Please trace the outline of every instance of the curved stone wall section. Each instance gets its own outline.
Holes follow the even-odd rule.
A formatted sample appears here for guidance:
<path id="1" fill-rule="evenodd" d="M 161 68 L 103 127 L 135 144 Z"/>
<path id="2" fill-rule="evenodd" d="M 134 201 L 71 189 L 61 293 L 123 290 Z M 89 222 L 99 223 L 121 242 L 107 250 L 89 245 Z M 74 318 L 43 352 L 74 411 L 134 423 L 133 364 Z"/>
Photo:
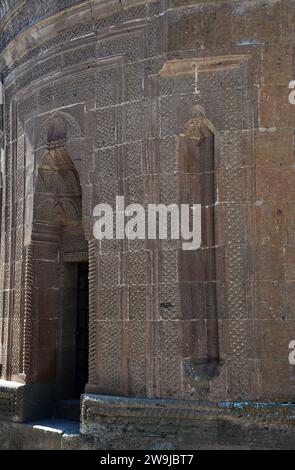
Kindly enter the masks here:
<path id="1" fill-rule="evenodd" d="M 21 0 L 1 0 L 0 5 L 0 20 L 3 20 L 4 26 L 0 41 L 1 46 L 1 50 L 17 35 L 37 21 L 42 18 L 50 16 L 75 4 L 82 3 L 81 0 L 49 0 L 48 2 L 32 0 L 26 0 L 25 2 Z"/>
<path id="2" fill-rule="evenodd" d="M 37 172 L 46 146 L 42 133 L 57 111 L 68 115 L 81 131 L 68 132 L 64 144 L 78 173 L 82 191 L 82 225 L 89 248 L 90 276 L 90 367 L 87 391 L 104 394 L 189 399 L 289 399 L 293 394 L 292 370 L 287 360 L 289 334 L 294 325 L 293 237 L 293 127 L 294 115 L 285 96 L 285 79 L 276 60 L 285 51 L 282 61 L 289 80 L 293 77 L 292 52 L 292 1 L 273 1 L 267 7 L 260 2 L 241 2 L 242 8 L 237 10 L 233 2 L 203 2 L 175 0 L 92 2 L 42 2 L 26 2 L 3 18 L 1 32 L 3 49 L 0 60 L 4 83 L 4 143 L 0 261 L 3 268 L 0 273 L 1 338 L 3 354 L 2 378 L 27 383 L 34 367 L 34 352 L 31 348 L 31 315 L 47 314 L 44 290 L 48 281 L 47 268 L 40 266 L 38 280 L 31 271 L 39 250 L 27 250 L 32 240 L 32 222 Z M 214 216 L 210 215 L 207 235 L 214 231 L 213 245 L 194 256 L 179 256 L 179 246 L 172 242 L 130 242 L 114 241 L 99 243 L 93 240 L 93 208 L 99 202 L 114 204 L 116 195 L 124 195 L 127 202 L 172 204 L 190 197 L 196 189 L 190 187 L 198 178 L 193 167 L 194 146 L 189 145 L 190 170 L 182 164 L 189 150 L 182 143 L 181 136 L 196 104 L 205 110 L 204 118 L 214 126 L 214 175 L 208 175 L 208 185 L 214 194 Z M 200 376 L 196 359 L 204 357 L 209 353 L 218 365 L 217 373 Z M 273 365 L 269 358 L 273 341 L 276 372 L 270 377 L 268 371 Z M 269 108 L 270 97 L 274 99 L 279 117 Z M 208 154 L 197 148 L 197 160 Z M 47 329 L 43 325 L 35 334 L 42 336 Z M 215 348 L 207 344 L 213 336 Z M 291 224 L 284 222 L 283 211 Z M 225 25 L 224 14 L 230 19 Z"/>
<path id="3" fill-rule="evenodd" d="M 252 79 L 250 67 L 251 57 L 246 54 L 218 55 L 171 60 L 167 55 L 169 16 L 174 14 L 165 1 L 135 2 L 117 2 L 113 12 L 109 13 L 105 2 L 95 2 L 89 18 L 89 2 L 67 10 L 67 28 L 60 17 L 46 21 L 19 36 L 20 50 L 10 42 L 2 55 L 5 96 L 4 104 L 6 157 L 4 165 L 3 204 L 5 215 L 1 246 L 4 268 L 2 281 L 2 341 L 4 345 L 3 377 L 27 383 L 53 381 L 55 368 L 53 362 L 58 355 L 53 330 L 42 340 L 49 326 L 48 319 L 57 320 L 53 304 L 46 302 L 51 290 L 59 290 L 58 280 L 61 261 L 58 235 L 53 227 L 46 236 L 44 226 L 40 232 L 32 226 L 38 172 L 46 150 L 47 125 L 58 115 L 68 117 L 63 126 L 63 144 L 78 173 L 82 191 L 82 225 L 89 248 L 90 284 L 89 375 L 88 392 L 119 395 L 190 399 L 239 398 L 251 395 L 246 333 L 248 317 L 246 303 L 246 279 L 248 266 L 243 243 L 244 193 L 231 191 L 237 174 L 242 182 L 244 177 L 240 156 L 242 152 L 242 135 L 251 136 L 251 115 L 247 112 L 252 99 L 248 86 Z M 175 241 L 105 241 L 98 243 L 93 240 L 93 209 L 99 201 L 115 207 L 116 195 L 124 195 L 126 204 L 201 202 L 206 213 L 203 248 L 200 252 L 183 254 Z M 202 122 L 215 129 L 214 152 L 212 139 L 195 151 L 193 143 L 183 146 L 181 134 L 191 120 L 195 103 L 207 111 Z M 211 160 L 211 173 L 195 168 L 195 161 Z M 39 266 L 28 275 L 28 247 L 32 245 L 30 266 Z M 39 41 L 32 47 L 33 30 L 38 32 Z M 227 163 L 228 152 L 234 155 L 234 165 Z M 208 204 L 217 208 L 210 216 Z M 227 232 L 223 226 L 223 216 L 227 221 Z M 234 90 L 245 90 L 240 97 Z"/>

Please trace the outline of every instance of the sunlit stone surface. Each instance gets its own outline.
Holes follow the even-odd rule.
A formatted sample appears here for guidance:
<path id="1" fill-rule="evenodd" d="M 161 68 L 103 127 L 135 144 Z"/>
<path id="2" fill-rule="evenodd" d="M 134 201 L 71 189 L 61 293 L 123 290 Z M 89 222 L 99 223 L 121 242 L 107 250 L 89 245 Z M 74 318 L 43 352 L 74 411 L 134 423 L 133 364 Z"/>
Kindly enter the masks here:
<path id="1" fill-rule="evenodd" d="M 295 8 L 293 0 L 251 1 L 141 0 L 27 0 L 0 0 L 0 70 L 2 75 L 0 109 L 1 177 L 0 314 L 1 375 L 0 388 L 0 448 L 188 449 L 241 447 L 250 448 L 294 448 L 294 392 L 295 366 L 289 363 L 289 345 L 295 338 L 295 188 L 294 147 L 295 107 L 289 101 L 289 82 L 294 79 L 294 30 Z M 202 204 L 202 247 L 195 251 L 184 251 L 176 240 L 95 240 L 93 209 L 99 202 L 114 206 L 117 195 L 125 196 L 126 203 Z"/>

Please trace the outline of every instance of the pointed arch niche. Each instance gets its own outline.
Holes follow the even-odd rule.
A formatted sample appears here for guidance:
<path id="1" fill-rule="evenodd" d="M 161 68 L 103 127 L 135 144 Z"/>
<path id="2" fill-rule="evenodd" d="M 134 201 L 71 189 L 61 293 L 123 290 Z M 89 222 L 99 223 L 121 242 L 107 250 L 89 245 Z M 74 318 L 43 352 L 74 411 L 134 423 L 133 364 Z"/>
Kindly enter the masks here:
<path id="1" fill-rule="evenodd" d="M 218 314 L 219 274 L 222 269 L 222 262 L 218 249 L 218 234 L 217 229 L 218 215 L 216 210 L 218 199 L 216 176 L 218 145 L 218 131 L 207 117 L 204 108 L 199 105 L 195 105 L 192 110 L 192 117 L 185 125 L 179 137 L 179 169 L 184 178 L 180 180 L 180 194 L 182 198 L 181 203 L 192 203 L 201 205 L 201 211 L 202 243 L 200 249 L 195 251 L 179 251 L 179 263 L 181 267 L 179 276 L 181 283 L 180 293 L 182 312 L 184 317 L 191 313 L 191 321 L 184 322 L 183 367 L 185 372 L 185 378 L 188 383 L 187 388 L 200 396 L 208 395 L 210 388 L 210 382 L 219 375 L 222 367 L 219 342 L 219 319 Z"/>
<path id="2" fill-rule="evenodd" d="M 43 125 L 40 131 L 35 154 L 37 166 L 34 172 L 33 194 L 27 196 L 27 201 L 32 199 L 27 215 L 25 287 L 24 312 L 23 369 L 26 383 L 48 383 L 54 385 L 55 399 L 78 398 L 83 392 L 88 379 L 88 244 L 84 233 L 82 209 L 82 190 L 79 173 L 71 157 L 71 136 L 77 139 L 75 149 L 77 154 L 82 151 L 79 139 L 81 132 L 78 124 L 72 117 L 63 113 L 55 113 Z"/>

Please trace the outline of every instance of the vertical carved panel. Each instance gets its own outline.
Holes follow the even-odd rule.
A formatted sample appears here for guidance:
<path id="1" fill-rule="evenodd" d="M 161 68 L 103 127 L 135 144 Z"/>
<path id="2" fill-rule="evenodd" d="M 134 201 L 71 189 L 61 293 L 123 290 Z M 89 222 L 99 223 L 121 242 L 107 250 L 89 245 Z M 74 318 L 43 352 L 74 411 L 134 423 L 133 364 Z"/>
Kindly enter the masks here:
<path id="1" fill-rule="evenodd" d="M 97 240 L 90 240 L 88 244 L 89 258 L 89 384 L 93 385 L 97 383 L 97 366 L 96 362 L 97 350 L 97 303 L 96 299 L 97 277 L 97 259 L 96 255 L 97 249 Z"/>
<path id="2" fill-rule="evenodd" d="M 229 331 L 230 353 L 228 357 L 229 381 L 229 390 L 232 396 L 236 398 L 241 398 L 246 396 L 248 392 L 247 388 L 248 382 L 247 349 L 248 336 L 247 317 L 248 319 L 246 300 L 244 262 L 245 264 L 245 245 L 243 225 L 243 197 L 242 188 L 238 188 L 235 183 L 236 176 L 242 165 L 241 140 L 239 136 L 226 133 L 221 138 L 221 161 L 223 172 L 227 175 L 224 179 L 224 189 L 226 200 L 230 201 L 225 204 L 224 213 L 225 268 L 225 272 L 227 299 L 227 309 L 229 321 Z"/>
<path id="3" fill-rule="evenodd" d="M 165 88 L 160 101 L 161 123 L 161 135 L 170 140 L 175 134 L 189 134 L 196 131 L 195 123 L 201 132 L 206 132 L 209 122 L 204 115 L 187 123 L 184 129 L 187 111 L 194 103 L 206 103 L 206 112 L 219 130 L 214 143 L 215 175 L 217 193 L 213 193 L 212 175 L 208 169 L 202 173 L 194 165 L 191 156 L 195 156 L 194 163 L 210 160 L 212 141 L 209 135 L 195 146 L 192 138 L 188 139 L 183 136 L 179 137 L 179 151 L 183 160 L 192 161 L 192 171 L 188 171 L 184 161 L 179 176 L 182 202 L 201 202 L 207 208 L 202 210 L 202 237 L 206 242 L 206 249 L 196 253 L 181 253 L 178 258 L 181 277 L 181 313 L 183 320 L 195 318 L 193 322 L 184 321 L 182 330 L 184 358 L 219 357 L 224 364 L 218 379 L 207 383 L 207 390 L 212 398 L 223 395 L 233 398 L 241 398 L 249 394 L 249 334 L 247 338 L 248 312 L 247 295 L 251 296 L 250 287 L 246 282 L 249 266 L 247 247 L 249 230 L 245 229 L 245 175 L 243 171 L 243 130 L 251 127 L 249 84 L 249 65 L 247 57 L 229 56 L 225 58 L 215 57 L 167 61 L 159 73 L 158 89 Z M 194 396 L 190 390 L 199 386 L 200 378 L 195 366 L 198 361 L 185 361 L 183 378 L 189 381 L 186 397 Z M 174 302 L 164 302 L 169 307 Z M 186 93 L 182 93 L 187 84 Z M 205 369 L 205 380 L 208 375 Z M 195 81 L 193 86 L 191 78 Z"/>
<path id="4" fill-rule="evenodd" d="M 2 375 L 3 363 L 3 342 L 2 344 L 3 338 L 4 317 L 3 304 L 3 271 L 1 268 L 0 281 L 0 360 L 0 379 Z M 3 221 L 2 216 L 3 212 L 2 208 L 3 200 L 2 193 L 3 195 L 3 185 L 2 172 L 0 172 L 0 262 L 3 266 L 3 258 L 2 243 L 1 243 L 3 231 Z M 2 158 L 2 150 L 1 137 L 0 139 L 0 154 Z"/>
<path id="5" fill-rule="evenodd" d="M 23 373 L 27 376 L 31 373 L 31 351 L 32 329 L 32 307 L 33 285 L 34 281 L 33 264 L 33 249 L 32 245 L 28 245 L 25 250 L 25 264 L 24 297 L 23 329 L 22 361 L 23 361 L 22 366 Z"/>
<path id="6" fill-rule="evenodd" d="M 7 358 L 7 347 L 8 317 L 7 304 L 6 299 L 7 295 L 5 291 L 6 278 L 6 274 L 4 268 L 4 264 L 8 258 L 7 249 L 8 251 L 6 231 L 8 230 L 8 224 L 9 222 L 6 217 L 7 185 L 7 180 L 6 173 L 4 173 L 2 183 L 1 193 L 2 197 L 1 211 L 2 215 L 1 222 L 1 237 L 0 260 L 3 267 L 0 271 L 0 283 L 1 294 L 0 298 L 1 306 L 0 304 L 1 312 L 1 337 L 2 359 L 2 377 L 6 377 L 7 363 L 6 356 Z M 3 163 L 3 170 L 8 163 Z M 2 154 L 4 155 L 6 152 L 6 147 Z"/>

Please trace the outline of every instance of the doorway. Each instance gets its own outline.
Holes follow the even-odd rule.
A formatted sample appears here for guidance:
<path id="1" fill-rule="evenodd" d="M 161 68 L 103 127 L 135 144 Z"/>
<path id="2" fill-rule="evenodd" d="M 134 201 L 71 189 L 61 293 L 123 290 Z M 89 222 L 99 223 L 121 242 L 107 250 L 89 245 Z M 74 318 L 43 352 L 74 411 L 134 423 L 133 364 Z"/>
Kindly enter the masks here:
<path id="1" fill-rule="evenodd" d="M 88 294 L 88 263 L 84 262 L 80 263 L 77 263 L 77 317 L 75 337 L 76 337 L 76 360 L 75 383 L 75 396 L 78 397 L 85 392 L 85 386 L 88 381 L 88 348 L 89 344 L 88 337 L 89 315 Z"/>
<path id="2" fill-rule="evenodd" d="M 62 300 L 61 303 L 58 355 L 58 367 L 57 384 L 58 400 L 69 400 L 80 399 L 81 394 L 83 394 L 88 380 L 88 332 L 89 318 L 88 295 L 88 262 L 65 262 L 63 272 L 63 287 L 61 291 Z"/>

